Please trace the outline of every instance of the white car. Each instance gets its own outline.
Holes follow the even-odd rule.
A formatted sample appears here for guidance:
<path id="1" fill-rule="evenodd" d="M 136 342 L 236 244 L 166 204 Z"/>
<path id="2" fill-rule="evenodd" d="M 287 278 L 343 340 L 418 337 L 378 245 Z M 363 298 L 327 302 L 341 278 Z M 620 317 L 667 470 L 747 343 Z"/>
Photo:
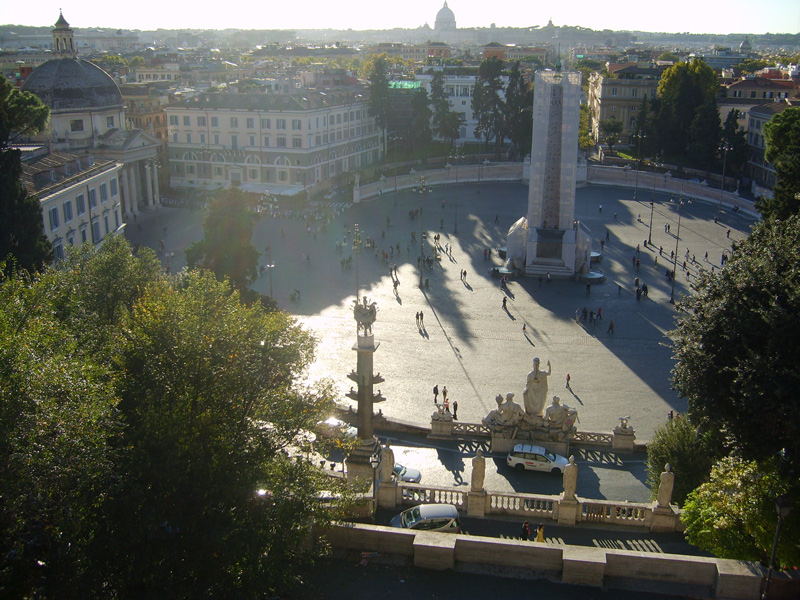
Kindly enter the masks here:
<path id="1" fill-rule="evenodd" d="M 553 453 L 540 446 L 525 444 L 516 444 L 507 457 L 507 464 L 512 467 L 518 470 L 530 470 L 563 474 L 565 468 L 568 464 L 568 460 L 564 457 Z"/>
<path id="2" fill-rule="evenodd" d="M 327 438 L 333 438 L 340 437 L 351 440 L 357 438 L 358 433 L 357 428 L 334 417 L 330 417 L 323 422 L 318 423 L 320 435 Z"/>
<path id="3" fill-rule="evenodd" d="M 395 464 L 393 471 L 395 478 L 400 482 L 419 483 L 421 479 L 421 472 L 416 469 L 406 467 L 400 464 Z"/>
<path id="4" fill-rule="evenodd" d="M 452 533 L 460 533 L 461 529 L 456 506 L 449 504 L 422 504 L 408 509 L 393 517 L 390 524 L 394 527 L 416 530 L 436 531 Z"/>

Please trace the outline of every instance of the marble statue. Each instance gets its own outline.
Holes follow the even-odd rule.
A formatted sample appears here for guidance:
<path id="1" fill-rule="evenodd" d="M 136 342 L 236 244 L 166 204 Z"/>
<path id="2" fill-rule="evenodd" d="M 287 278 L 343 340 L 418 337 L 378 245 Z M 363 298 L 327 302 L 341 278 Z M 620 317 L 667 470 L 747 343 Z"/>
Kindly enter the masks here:
<path id="1" fill-rule="evenodd" d="M 472 460 L 471 489 L 472 492 L 480 492 L 484 490 L 485 470 L 485 460 L 480 449 L 478 449 L 475 456 Z"/>
<path id="2" fill-rule="evenodd" d="M 578 468 L 575 462 L 574 456 L 570 456 L 569 463 L 565 468 L 563 476 L 563 486 L 564 490 L 562 496 L 563 499 L 568 500 L 574 499 L 576 490 L 577 480 Z"/>
<path id="3" fill-rule="evenodd" d="M 528 414 L 540 416 L 544 408 L 548 390 L 548 378 L 552 372 L 551 365 L 549 359 L 547 364 L 548 368 L 547 372 L 540 369 L 540 359 L 537 357 L 533 359 L 533 369 L 527 376 L 527 384 L 523 394 L 525 410 Z"/>
<path id="4" fill-rule="evenodd" d="M 395 460 L 393 451 L 388 442 L 381 450 L 381 454 L 379 468 L 380 466 L 379 476 L 383 482 L 390 482 L 392 479 Z"/>
<path id="5" fill-rule="evenodd" d="M 497 409 L 491 411 L 483 421 L 487 426 L 499 426 L 503 427 L 516 425 L 522 419 L 524 412 L 521 406 L 513 401 L 514 393 L 507 393 L 504 401 L 502 395 L 498 394 L 495 399 L 498 406 Z"/>
<path id="6" fill-rule="evenodd" d="M 657 495 L 657 507 L 662 508 L 668 508 L 671 502 L 674 485 L 674 474 L 671 470 L 671 466 L 668 462 L 665 466 L 665 470 L 660 477 L 660 482 Z"/>
<path id="7" fill-rule="evenodd" d="M 376 319 L 377 313 L 377 306 L 376 302 L 368 303 L 367 297 L 363 297 L 363 304 L 356 302 L 354 308 L 354 318 L 357 322 L 357 330 L 360 331 L 363 329 L 365 335 L 372 333 L 372 326 Z"/>
<path id="8" fill-rule="evenodd" d="M 356 172 L 358 173 L 355 174 L 354 187 L 357 188 L 360 186 L 360 173 Z"/>
<path id="9" fill-rule="evenodd" d="M 562 428 L 566 424 L 567 416 L 567 408 L 560 404 L 560 398 L 557 396 L 553 396 L 552 403 L 545 412 L 545 420 L 551 427 Z"/>

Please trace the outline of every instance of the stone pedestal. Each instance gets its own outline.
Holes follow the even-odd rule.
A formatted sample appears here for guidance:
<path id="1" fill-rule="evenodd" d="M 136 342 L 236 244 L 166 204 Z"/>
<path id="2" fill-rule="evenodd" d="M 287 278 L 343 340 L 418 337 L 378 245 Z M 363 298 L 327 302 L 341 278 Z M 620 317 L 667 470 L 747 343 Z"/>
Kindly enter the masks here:
<path id="1" fill-rule="evenodd" d="M 467 497 L 467 515 L 471 517 L 477 517 L 481 518 L 485 516 L 485 510 L 487 494 L 485 490 L 477 492 L 473 491 L 468 492 Z"/>
<path id="2" fill-rule="evenodd" d="M 650 531 L 654 533 L 668 533 L 675 532 L 677 528 L 679 516 L 671 507 L 658 507 L 656 503 L 654 503 L 652 519 L 650 527 Z"/>
<path id="3" fill-rule="evenodd" d="M 558 525 L 576 525 L 578 514 L 580 506 L 577 500 L 573 498 L 574 499 L 563 499 L 559 501 L 558 514 Z"/>
<path id="4" fill-rule="evenodd" d="M 358 479 L 364 479 L 374 484 L 375 479 L 375 472 L 379 463 L 377 459 L 377 455 L 380 449 L 380 445 L 378 439 L 374 436 L 368 439 L 361 439 L 359 445 L 354 447 L 351 451 L 346 460 L 347 470 L 347 479 L 351 481 Z"/>
<path id="5" fill-rule="evenodd" d="M 397 494 L 398 486 L 396 481 L 392 480 L 393 481 L 379 481 L 377 488 L 377 500 L 379 508 L 385 508 L 392 509 L 397 507 Z"/>
<path id="6" fill-rule="evenodd" d="M 634 429 L 630 427 L 623 428 L 617 427 L 614 430 L 612 440 L 612 450 L 632 451 L 634 447 L 635 439 Z"/>

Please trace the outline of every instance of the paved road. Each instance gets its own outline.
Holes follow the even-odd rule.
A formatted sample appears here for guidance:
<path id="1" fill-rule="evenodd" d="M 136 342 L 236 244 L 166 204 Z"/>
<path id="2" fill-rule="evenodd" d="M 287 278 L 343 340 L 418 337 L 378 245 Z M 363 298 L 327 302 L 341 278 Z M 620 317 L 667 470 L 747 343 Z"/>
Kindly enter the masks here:
<path id="1" fill-rule="evenodd" d="M 358 282 L 360 293 L 378 302 L 379 314 L 373 331 L 380 346 L 374 357 L 375 367 L 387 380 L 380 387 L 388 401 L 377 406 L 387 416 L 427 425 L 433 408 L 431 388 L 447 386 L 451 399 L 459 401 L 459 420 L 478 423 L 495 405 L 494 396 L 514 391 L 519 401 L 534 355 L 552 363 L 550 394 L 560 394 L 562 402 L 579 410 L 580 430 L 609 432 L 622 416 L 628 416 L 639 440 L 649 440 L 670 409 L 684 413 L 687 404 L 670 387 L 671 354 L 668 333 L 674 325 L 675 310 L 669 303 L 671 288 L 664 271 L 664 255 L 656 269 L 653 262 L 660 244 L 666 256 L 675 249 L 678 213 L 668 196 L 654 194 L 652 239 L 655 251 L 640 246 L 649 234 L 650 192 L 639 191 L 639 201 L 632 200 L 633 189 L 592 186 L 576 190 L 576 216 L 589 227 L 597 241 L 609 234 L 601 267 L 609 281 L 593 287 L 588 297 L 584 286 L 564 279 L 544 286 L 535 280 L 523 279 L 509 283 L 508 312 L 500 307 L 504 293 L 486 271 L 499 260 L 484 260 L 484 250 L 504 245 L 508 227 L 527 211 L 527 187 L 513 182 L 439 187 L 423 197 L 410 191 L 345 208 L 327 225 L 293 218 L 263 218 L 256 227 L 254 242 L 259 249 L 271 246 L 272 286 L 277 303 L 316 333 L 321 343 L 308 379 L 331 378 L 344 395 L 353 383 L 345 375 L 355 367 L 355 326 L 351 310 Z M 679 255 L 682 260 L 687 246 L 697 259 L 684 274 L 679 264 L 675 292 L 677 298 L 687 292 L 693 274 L 701 268 L 718 268 L 721 253 L 749 231 L 753 217 L 723 212 L 719 223 L 714 223 L 718 205 L 693 201 L 682 209 Z M 183 249 L 202 236 L 201 213 L 167 208 L 141 215 L 127 230 L 130 240 L 155 247 L 164 239 L 163 260 L 176 270 L 184 264 Z M 452 253 L 423 273 L 430 286 L 419 290 L 416 262 L 420 245 L 411 242 L 411 231 L 419 241 L 421 228 L 453 247 Z M 374 249 L 365 249 L 347 270 L 340 262 L 351 255 L 349 231 L 357 222 L 363 235 L 374 239 L 378 252 L 393 247 L 392 256 L 384 263 Z M 601 307 L 604 319 L 594 327 L 574 322 L 575 309 Z M 649 298 L 637 301 L 632 291 L 637 276 L 650 287 Z M 269 294 L 269 270 L 256 281 L 254 289 Z M 388 264 L 396 263 L 400 286 L 394 295 Z M 599 486 L 600 497 L 623 499 L 616 491 Z M 423 310 L 425 327 L 418 329 L 413 316 Z M 641 265 L 638 270 L 631 264 L 638 244 Z M 422 216 L 412 220 L 408 213 L 423 206 Z M 300 290 L 299 302 L 289 299 L 293 289 Z M 607 333 L 608 321 L 615 320 L 615 334 Z M 564 388 L 566 373 L 571 375 L 571 391 Z M 456 276 L 466 269 L 466 282 Z"/>

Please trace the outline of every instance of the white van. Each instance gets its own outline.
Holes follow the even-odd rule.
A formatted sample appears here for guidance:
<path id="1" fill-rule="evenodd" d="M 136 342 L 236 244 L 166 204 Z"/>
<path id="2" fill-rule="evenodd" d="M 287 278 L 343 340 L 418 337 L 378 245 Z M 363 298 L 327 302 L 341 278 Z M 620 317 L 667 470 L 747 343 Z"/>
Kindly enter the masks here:
<path id="1" fill-rule="evenodd" d="M 422 530 L 455 533 L 461 533 L 460 524 L 456 507 L 450 504 L 423 504 L 408 509 L 395 516 L 391 521 L 390 526 L 421 531 Z"/>

